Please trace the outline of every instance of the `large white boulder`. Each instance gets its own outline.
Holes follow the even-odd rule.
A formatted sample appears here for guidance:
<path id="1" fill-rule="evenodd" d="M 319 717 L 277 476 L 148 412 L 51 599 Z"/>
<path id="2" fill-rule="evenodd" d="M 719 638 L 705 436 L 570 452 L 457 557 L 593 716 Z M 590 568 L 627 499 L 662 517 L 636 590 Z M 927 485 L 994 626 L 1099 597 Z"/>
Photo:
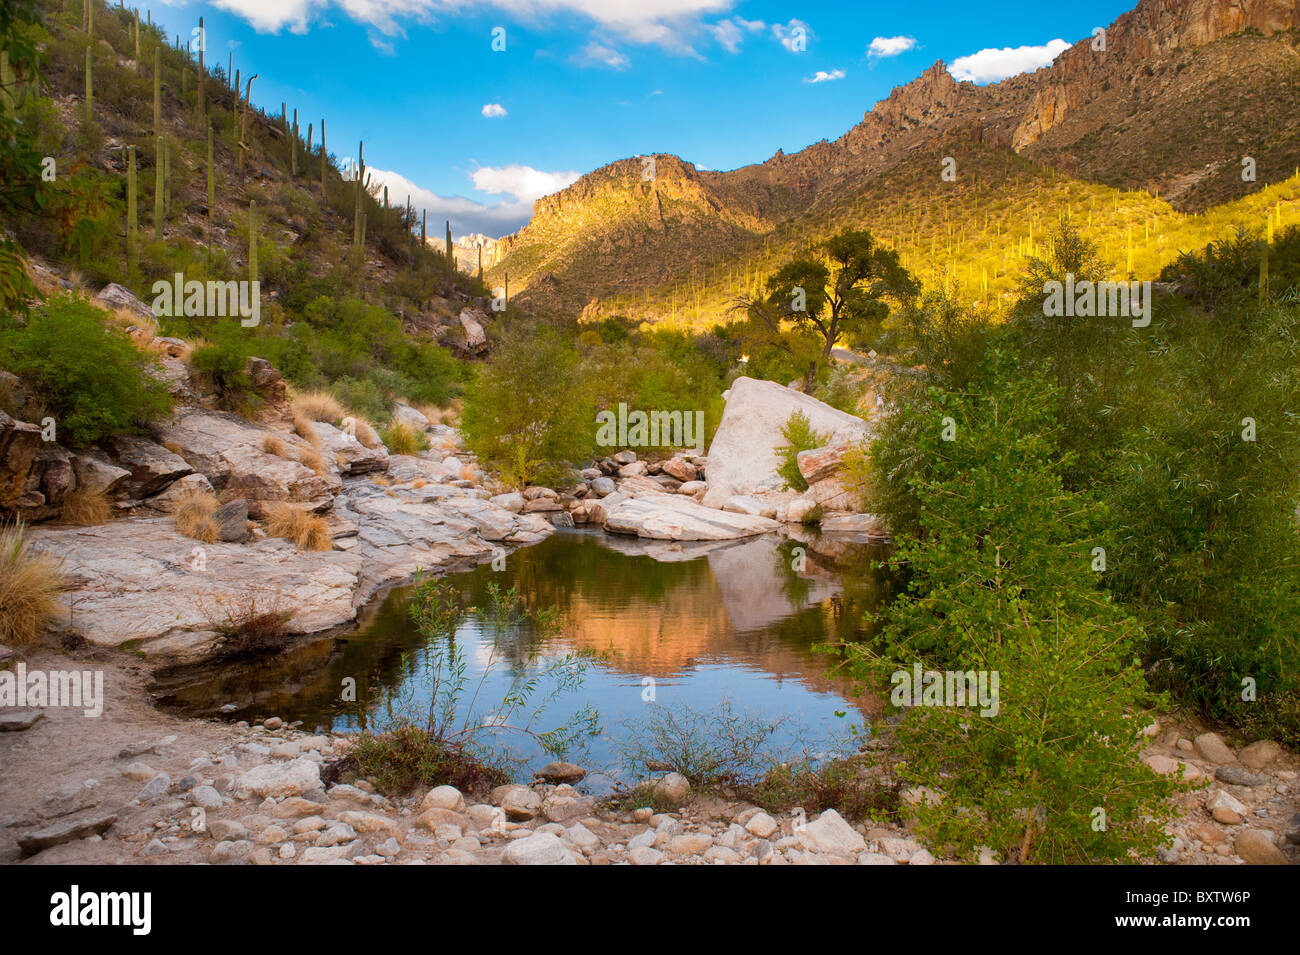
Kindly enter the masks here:
<path id="1" fill-rule="evenodd" d="M 776 472 L 779 462 L 775 449 L 786 443 L 781 431 L 793 413 L 799 410 L 806 415 L 813 429 L 827 437 L 827 444 L 857 442 L 870 435 L 868 422 L 832 407 L 812 397 L 774 382 L 741 377 L 735 380 L 726 396 L 726 408 L 709 449 L 706 476 L 710 494 L 705 503 L 762 490 L 779 490 L 784 483 Z"/>

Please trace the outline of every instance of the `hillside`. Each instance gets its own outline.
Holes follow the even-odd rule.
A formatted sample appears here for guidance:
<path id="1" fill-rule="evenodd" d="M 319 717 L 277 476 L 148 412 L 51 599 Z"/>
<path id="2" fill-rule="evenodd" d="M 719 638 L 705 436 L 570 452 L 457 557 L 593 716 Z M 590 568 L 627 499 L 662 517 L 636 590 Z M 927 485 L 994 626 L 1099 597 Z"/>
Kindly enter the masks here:
<path id="1" fill-rule="evenodd" d="M 1262 231 L 1269 213 L 1286 221 L 1300 192 L 1300 114 L 1294 108 L 1300 86 L 1300 8 L 1291 0 L 1232 3 L 1222 0 L 1144 1 L 1107 28 L 1104 53 L 1082 39 L 1044 69 L 984 87 L 954 81 L 941 62 L 890 94 L 839 139 L 727 172 L 705 172 L 674 156 L 656 155 L 654 181 L 643 179 L 640 157 L 611 163 L 535 204 L 531 223 L 502 242 L 488 278 L 498 283 L 506 272 L 523 299 L 538 307 L 556 307 L 591 317 L 617 314 L 695 328 L 726 318 L 733 299 L 749 292 L 780 262 L 845 224 L 865 227 L 899 249 L 907 266 L 928 280 L 938 274 L 978 298 L 1007 293 L 1035 236 L 1061 216 L 1082 215 L 1090 237 L 1119 274 L 1149 274 L 1184 249 L 1203 245 L 1236 224 Z M 955 183 L 940 179 L 941 163 L 949 155 L 958 163 Z M 1255 159 L 1255 180 L 1242 181 L 1242 156 Z"/>

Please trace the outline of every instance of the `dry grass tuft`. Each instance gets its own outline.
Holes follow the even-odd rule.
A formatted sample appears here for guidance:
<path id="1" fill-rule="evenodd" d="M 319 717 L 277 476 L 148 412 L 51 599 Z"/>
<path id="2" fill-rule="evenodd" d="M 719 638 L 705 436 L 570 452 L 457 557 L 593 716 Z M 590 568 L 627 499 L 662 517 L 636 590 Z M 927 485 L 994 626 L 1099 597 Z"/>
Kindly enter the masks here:
<path id="1" fill-rule="evenodd" d="M 269 536 L 282 538 L 292 541 L 300 551 L 315 551 L 332 550 L 333 541 L 327 522 L 322 518 L 312 513 L 285 503 L 276 503 L 267 509 L 266 531 Z"/>
<path id="2" fill-rule="evenodd" d="M 182 448 L 176 441 L 165 441 L 163 444 L 164 448 L 174 454 L 182 457 Z"/>
<path id="3" fill-rule="evenodd" d="M 417 455 L 430 447 L 429 442 L 425 433 L 411 426 L 399 421 L 394 420 L 382 433 L 383 442 L 391 453 L 402 455 Z"/>
<path id="4" fill-rule="evenodd" d="M 291 406 L 295 414 L 310 420 L 336 424 L 347 416 L 347 412 L 341 403 L 328 391 L 318 390 L 295 395 L 291 401 Z"/>
<path id="5" fill-rule="evenodd" d="M 284 441 L 279 437 L 275 435 L 267 435 L 263 441 L 262 446 L 262 450 L 266 453 L 284 458 L 286 451 L 286 447 Z"/>
<path id="6" fill-rule="evenodd" d="M 213 492 L 196 489 L 190 489 L 179 495 L 173 507 L 172 515 L 178 531 L 188 537 L 207 543 L 212 543 L 217 539 L 219 528 L 213 516 L 221 505 Z"/>
<path id="7" fill-rule="evenodd" d="M 355 421 L 355 435 L 358 441 L 367 448 L 373 449 L 381 447 L 383 443 L 378 433 L 370 423 L 364 419 L 357 417 Z"/>
<path id="8" fill-rule="evenodd" d="M 311 419 L 298 414 L 294 414 L 294 431 L 301 437 L 314 447 L 319 447 L 320 443 L 320 439 L 315 430 L 311 425 Z"/>
<path id="9" fill-rule="evenodd" d="M 106 523 L 111 519 L 113 511 L 112 504 L 107 495 L 101 490 L 80 486 L 65 495 L 61 510 L 61 518 L 64 523 L 85 526 L 100 525 Z"/>
<path id="10" fill-rule="evenodd" d="M 0 643 L 17 646 L 32 642 L 47 623 L 60 612 L 58 597 L 68 586 L 57 559 L 49 555 L 30 550 L 24 539 L 24 526 L 20 523 L 0 530 Z"/>
<path id="11" fill-rule="evenodd" d="M 325 459 L 317 450 L 305 449 L 300 452 L 299 459 L 300 463 L 321 475 L 329 474 L 329 468 Z"/>
<path id="12" fill-rule="evenodd" d="M 370 479 L 376 484 L 383 486 L 389 486 L 392 484 L 392 480 L 384 474 L 373 474 Z"/>

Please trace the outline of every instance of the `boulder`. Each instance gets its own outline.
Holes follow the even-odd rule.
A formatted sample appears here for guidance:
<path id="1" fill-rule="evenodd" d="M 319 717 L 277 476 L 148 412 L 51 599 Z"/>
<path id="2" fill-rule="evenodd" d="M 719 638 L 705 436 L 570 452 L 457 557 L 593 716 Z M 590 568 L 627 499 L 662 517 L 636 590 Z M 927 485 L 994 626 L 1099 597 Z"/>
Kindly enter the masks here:
<path id="1" fill-rule="evenodd" d="M 236 783 L 235 789 L 238 794 L 265 797 L 300 796 L 305 792 L 321 788 L 322 784 L 318 764 L 307 758 L 303 757 L 286 762 L 261 764 L 243 774 Z"/>
<path id="2" fill-rule="evenodd" d="M 549 832 L 540 832 L 511 842 L 502 853 L 501 862 L 506 865 L 576 865 L 577 863 L 569 849 L 559 837 Z"/>
<path id="3" fill-rule="evenodd" d="M 814 820 L 809 822 L 796 832 L 796 838 L 805 849 L 848 854 L 855 854 L 866 849 L 866 842 L 862 835 L 855 830 L 833 809 L 827 809 Z"/>
<path id="4" fill-rule="evenodd" d="M 207 477 L 215 489 L 227 497 L 238 496 L 248 500 L 250 514 L 257 519 L 265 517 L 268 504 L 285 502 L 304 506 L 312 510 L 329 509 L 341 487 L 339 475 L 332 468 L 322 475 L 298 462 L 262 450 L 268 432 L 234 415 L 191 408 L 180 412 L 173 421 L 154 426 L 155 437 L 177 450 L 191 468 Z M 292 440 L 281 436 L 288 444 Z"/>
<path id="5" fill-rule="evenodd" d="M 408 426 L 420 432 L 426 431 L 430 425 L 428 418 L 423 413 L 403 403 L 399 402 L 393 405 L 392 416 L 394 421 Z"/>
<path id="6" fill-rule="evenodd" d="M 18 506 L 25 493 L 25 486 L 31 466 L 43 444 L 40 427 L 32 423 L 17 421 L 0 410 L 0 507 Z"/>
<path id="7" fill-rule="evenodd" d="M 483 327 L 488 318 L 480 309 L 468 307 L 461 310 L 458 318 L 465 335 L 465 348 L 471 352 L 476 353 L 486 350 L 487 338 Z"/>
<path id="8" fill-rule="evenodd" d="M 1248 864 L 1257 865 L 1289 865 L 1287 858 L 1275 842 L 1272 835 L 1268 832 L 1255 829 L 1248 829 L 1236 835 L 1235 846 L 1236 854 Z"/>
<path id="9" fill-rule="evenodd" d="M 571 784 L 581 781 L 586 775 L 586 770 L 574 764 L 566 762 L 552 762 L 547 764 L 535 773 L 535 777 L 554 784 Z"/>
<path id="10" fill-rule="evenodd" d="M 844 456 L 850 449 L 860 446 L 860 441 L 846 441 L 801 452 L 797 455 L 797 467 L 808 484 L 812 485 L 842 470 Z"/>
<path id="11" fill-rule="evenodd" d="M 94 296 L 94 302 L 102 307 L 117 311 L 127 311 L 145 326 L 155 328 L 157 324 L 157 319 L 152 309 L 127 288 L 115 283 L 110 283 Z"/>
<path id="12" fill-rule="evenodd" d="M 119 466 L 129 471 L 131 476 L 122 487 L 130 497 L 138 500 L 154 495 L 176 480 L 189 474 L 195 470 L 183 457 L 155 442 L 142 437 L 127 435 L 119 435 L 108 440 L 106 446 Z"/>
<path id="13" fill-rule="evenodd" d="M 87 453 L 73 455 L 72 463 L 76 476 L 77 488 L 111 495 L 121 487 L 126 480 L 132 476 L 132 472 L 111 463 L 94 454 Z"/>
<path id="14" fill-rule="evenodd" d="M 1231 750 L 1217 733 L 1204 733 L 1197 736 L 1194 742 L 1194 747 L 1198 755 L 1206 761 L 1217 764 L 1228 764 L 1236 762 L 1236 757 Z"/>
<path id="15" fill-rule="evenodd" d="M 698 475 L 696 466 L 678 455 L 663 463 L 662 468 L 663 472 L 684 483 L 695 481 Z"/>
<path id="16" fill-rule="evenodd" d="M 738 539 L 767 533 L 779 529 L 777 521 L 762 517 L 715 510 L 703 506 L 681 495 L 661 494 L 629 499 L 620 503 L 607 512 L 604 524 L 606 531 L 646 538 L 681 541 Z"/>
<path id="17" fill-rule="evenodd" d="M 236 499 L 228 502 L 220 507 L 214 512 L 213 517 L 218 529 L 217 537 L 219 541 L 236 543 L 243 542 L 249 536 L 248 521 L 248 502 L 242 499 Z"/>
<path id="18" fill-rule="evenodd" d="M 731 494 L 747 494 L 762 488 L 780 489 L 785 483 L 775 472 L 779 462 L 775 450 L 785 443 L 782 430 L 793 412 L 803 411 L 815 431 L 827 436 L 829 444 L 860 442 L 870 434 L 867 423 L 802 393 L 769 381 L 740 377 L 732 385 L 726 396 L 726 407 L 708 452 L 707 482 L 710 488 L 727 488 Z"/>
<path id="19" fill-rule="evenodd" d="M 19 838 L 18 843 L 20 851 L 24 856 L 33 854 L 60 844 L 101 834 L 113 826 L 117 819 L 116 813 L 95 810 L 85 812 L 63 818 L 48 826 L 26 834 Z"/>
<path id="20" fill-rule="evenodd" d="M 310 426 L 320 443 L 320 453 L 332 461 L 342 476 L 347 476 L 387 470 L 390 464 L 389 452 L 382 444 L 374 448 L 365 447 L 353 434 L 324 422 L 311 422 Z"/>

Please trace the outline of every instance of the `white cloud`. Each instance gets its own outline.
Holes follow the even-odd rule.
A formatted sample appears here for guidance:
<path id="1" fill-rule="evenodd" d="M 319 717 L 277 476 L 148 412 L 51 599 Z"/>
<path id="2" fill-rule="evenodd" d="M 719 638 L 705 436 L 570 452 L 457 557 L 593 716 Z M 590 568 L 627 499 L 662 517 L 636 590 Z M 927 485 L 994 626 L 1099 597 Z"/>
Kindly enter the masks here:
<path id="1" fill-rule="evenodd" d="M 908 36 L 887 37 L 879 36 L 874 38 L 868 46 L 867 51 L 868 57 L 879 58 L 895 56 L 914 48 L 916 44 L 915 38 Z"/>
<path id="2" fill-rule="evenodd" d="M 510 195 L 517 201 L 530 201 L 563 189 L 578 179 L 579 175 L 575 170 L 548 172 L 518 163 L 500 167 L 481 167 L 470 173 L 473 184 L 478 191 L 491 195 Z"/>
<path id="3" fill-rule="evenodd" d="M 702 27 L 702 17 L 726 13 L 736 0 L 213 0 L 214 5 L 244 19 L 260 32 L 277 33 L 286 28 L 295 33 L 303 33 L 326 16 L 331 8 L 341 10 L 352 19 L 377 29 L 386 36 L 402 35 L 401 20 L 425 21 L 437 17 L 499 10 L 522 22 L 537 22 L 558 14 L 578 15 L 621 39 L 642 44 L 655 44 L 684 52 L 691 52 L 687 38 Z M 735 20 L 748 30 L 750 21 Z"/>
<path id="4" fill-rule="evenodd" d="M 515 197 L 511 200 L 491 203 L 460 196 L 442 196 L 420 186 L 398 173 L 367 167 L 375 183 L 389 188 L 389 202 L 403 207 L 409 198 L 417 213 L 427 212 L 431 235 L 442 236 L 444 221 L 450 221 L 454 237 L 477 234 L 499 237 L 518 231 L 531 217 L 533 199 L 562 187 L 578 177 L 576 173 L 545 173 L 522 166 L 512 165 L 499 170 L 481 169 L 475 171 L 475 177 L 486 172 L 498 173 L 500 182 L 488 175 L 488 185 L 503 187 L 479 190 L 493 194 L 509 193 Z M 542 189 L 536 195 L 528 194 L 528 189 Z M 506 170 L 521 170 L 512 176 L 506 174 Z M 521 191 L 515 194 L 507 185 Z"/>
<path id="5" fill-rule="evenodd" d="M 482 107 L 481 113 L 484 117 L 491 118 L 502 118 L 507 116 L 507 111 L 501 104 L 495 103 L 489 103 Z"/>
<path id="6" fill-rule="evenodd" d="M 808 42 L 813 36 L 813 32 L 806 22 L 793 17 L 785 24 L 773 24 L 771 28 L 774 36 L 787 51 L 797 53 L 806 51 Z"/>
<path id="7" fill-rule="evenodd" d="M 835 69 L 829 72 L 819 70 L 813 76 L 805 78 L 804 82 L 813 84 L 837 80 L 844 78 L 846 74 L 843 69 Z"/>
<path id="8" fill-rule="evenodd" d="M 1070 44 L 1061 39 L 1054 39 L 1041 46 L 1024 46 L 1013 48 L 989 48 L 954 60 L 948 70 L 957 81 L 972 81 L 978 84 L 994 82 L 1049 65 L 1056 57 L 1069 48 Z"/>
<path id="9" fill-rule="evenodd" d="M 614 48 L 592 41 L 587 44 L 580 53 L 573 57 L 573 63 L 584 66 L 602 66 L 617 70 L 627 69 L 630 64 L 628 57 Z"/>
<path id="10" fill-rule="evenodd" d="M 761 33 L 767 25 L 761 20 L 749 20 L 739 17 L 728 17 L 706 27 L 719 45 L 732 54 L 739 52 L 745 33 Z"/>

